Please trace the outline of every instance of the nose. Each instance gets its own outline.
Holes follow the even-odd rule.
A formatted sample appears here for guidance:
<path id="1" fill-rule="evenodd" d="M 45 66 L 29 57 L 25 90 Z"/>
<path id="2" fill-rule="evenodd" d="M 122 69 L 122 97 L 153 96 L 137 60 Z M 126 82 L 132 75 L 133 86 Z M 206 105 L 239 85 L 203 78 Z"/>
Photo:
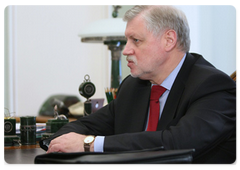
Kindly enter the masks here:
<path id="1" fill-rule="evenodd" d="M 127 42 L 123 51 L 122 54 L 125 56 L 133 55 L 134 51 L 131 47 L 128 41 Z"/>

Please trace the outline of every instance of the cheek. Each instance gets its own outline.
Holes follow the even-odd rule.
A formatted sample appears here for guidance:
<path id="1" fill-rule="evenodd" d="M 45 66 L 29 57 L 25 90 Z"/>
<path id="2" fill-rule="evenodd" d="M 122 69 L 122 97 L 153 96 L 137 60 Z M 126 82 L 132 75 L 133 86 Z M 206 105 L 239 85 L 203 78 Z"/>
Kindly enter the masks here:
<path id="1" fill-rule="evenodd" d="M 142 63 L 140 64 L 144 66 L 147 65 L 145 66 L 153 65 L 157 60 L 158 62 L 159 55 L 159 51 L 157 51 L 153 49 L 150 48 L 150 50 L 146 50 L 148 51 L 142 53 L 139 58 L 138 61 L 139 59 L 139 64 Z"/>
<path id="2" fill-rule="evenodd" d="M 161 56 L 162 51 L 163 52 L 160 46 L 155 43 L 160 43 L 155 41 L 156 42 L 152 42 L 145 46 L 140 49 L 135 50 L 135 55 L 138 61 L 138 65 L 144 67 L 148 67 L 152 65 L 158 61 L 160 56 Z"/>
<path id="3" fill-rule="evenodd" d="M 147 71 L 151 70 L 152 66 L 153 66 L 153 62 L 151 57 L 147 55 L 143 56 L 142 57 L 142 58 L 138 60 L 138 66 L 137 64 L 138 69 L 144 71 L 145 72 L 149 72 Z"/>

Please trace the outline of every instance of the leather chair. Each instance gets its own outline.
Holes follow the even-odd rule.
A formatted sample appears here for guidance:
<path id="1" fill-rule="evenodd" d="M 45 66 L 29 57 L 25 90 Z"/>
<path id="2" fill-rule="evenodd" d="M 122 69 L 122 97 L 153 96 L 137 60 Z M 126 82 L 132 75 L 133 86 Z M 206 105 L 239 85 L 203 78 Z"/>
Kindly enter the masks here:
<path id="1" fill-rule="evenodd" d="M 230 76 L 236 83 L 236 71 L 234 71 Z"/>

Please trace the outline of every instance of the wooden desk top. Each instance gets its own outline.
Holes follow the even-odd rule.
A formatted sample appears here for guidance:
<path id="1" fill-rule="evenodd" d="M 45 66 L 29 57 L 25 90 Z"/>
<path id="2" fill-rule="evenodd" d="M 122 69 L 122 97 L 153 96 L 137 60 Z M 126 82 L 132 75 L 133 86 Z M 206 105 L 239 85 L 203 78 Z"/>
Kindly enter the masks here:
<path id="1" fill-rule="evenodd" d="M 34 160 L 37 155 L 44 154 L 47 152 L 40 148 L 39 144 L 35 144 L 37 145 L 30 145 L 12 146 L 8 146 L 4 147 L 4 154 L 5 162 L 11 164 L 34 164 Z M 36 118 L 36 122 L 39 123 L 46 123 L 49 119 L 53 119 L 53 117 L 47 116 L 37 116 Z M 76 120 L 76 118 L 69 118 L 69 122 Z M 20 122 L 20 118 L 18 117 L 16 117 L 16 122 Z"/>
<path id="2" fill-rule="evenodd" d="M 21 149 L 31 149 L 40 148 L 39 144 L 35 144 L 37 145 L 27 145 L 13 146 L 5 146 L 4 149 L 5 150 Z"/>
<path id="3" fill-rule="evenodd" d="M 37 145 L 30 145 L 12 146 L 8 146 L 4 147 L 4 154 L 5 162 L 9 164 L 34 164 L 34 160 L 37 155 L 44 154 L 47 152 L 40 148 L 39 144 L 35 144 Z M 53 117 L 49 116 L 37 116 L 36 118 L 36 122 L 39 123 L 46 123 L 49 119 L 53 119 Z M 69 118 L 69 122 L 77 120 L 76 118 Z M 16 117 L 16 122 L 20 122 L 20 118 L 18 117 Z"/>
<path id="4" fill-rule="evenodd" d="M 53 117 L 49 116 L 37 116 L 36 119 L 36 123 L 46 123 L 49 119 L 53 119 Z M 69 122 L 77 120 L 78 119 L 74 118 L 71 117 L 67 119 L 69 119 Z M 16 117 L 16 122 L 20 122 L 20 117 Z"/>
<path id="5" fill-rule="evenodd" d="M 37 155 L 45 154 L 47 152 L 42 149 L 41 149 L 39 145 L 38 144 L 36 145 L 28 145 L 16 146 L 4 147 L 4 154 L 5 162 L 9 164 L 34 164 L 34 160 Z"/>

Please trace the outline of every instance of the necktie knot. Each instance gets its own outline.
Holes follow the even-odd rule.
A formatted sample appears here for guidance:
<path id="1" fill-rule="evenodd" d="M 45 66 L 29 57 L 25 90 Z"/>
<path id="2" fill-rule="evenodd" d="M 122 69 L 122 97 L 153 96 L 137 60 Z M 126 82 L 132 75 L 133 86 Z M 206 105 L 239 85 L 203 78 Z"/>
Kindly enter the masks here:
<path id="1" fill-rule="evenodd" d="M 151 94 L 150 99 L 151 100 L 157 100 L 158 101 L 161 96 L 166 90 L 164 87 L 157 85 L 156 85 L 152 86 Z"/>

